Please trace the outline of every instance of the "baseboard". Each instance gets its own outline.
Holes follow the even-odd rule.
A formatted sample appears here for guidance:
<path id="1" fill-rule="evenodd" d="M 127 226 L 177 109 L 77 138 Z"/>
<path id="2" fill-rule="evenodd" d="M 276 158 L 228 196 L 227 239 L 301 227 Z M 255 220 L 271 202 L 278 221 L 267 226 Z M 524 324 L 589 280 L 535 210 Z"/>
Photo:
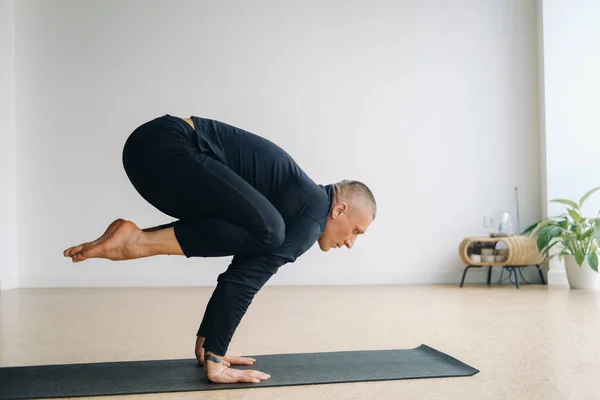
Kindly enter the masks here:
<path id="1" fill-rule="evenodd" d="M 456 269 L 446 270 L 425 269 L 421 271 L 379 271 L 375 270 L 365 271 L 347 271 L 343 274 L 315 274 L 313 270 L 309 274 L 302 270 L 284 269 L 270 279 L 267 285 L 280 286 L 362 285 L 395 284 L 424 285 L 439 284 L 460 285 L 464 266 Z M 217 283 L 218 270 L 209 272 L 183 272 L 167 274 L 118 274 L 59 276 L 39 276 L 31 277 L 21 276 L 19 282 L 19 288 L 52 288 L 119 287 L 214 287 Z M 468 271 L 464 285 L 485 283 L 487 279 L 487 268 L 472 268 Z M 533 283 L 539 283 L 539 278 L 534 267 L 522 270 L 527 280 Z M 500 268 L 493 268 L 492 283 L 496 284 L 500 275 Z M 504 277 L 509 276 L 504 271 Z"/>
<path id="2" fill-rule="evenodd" d="M 0 292 L 8 290 L 17 289 L 18 287 L 18 280 L 15 278 L 2 278 L 4 279 L 0 279 Z"/>
<path id="3" fill-rule="evenodd" d="M 214 287 L 217 283 L 217 273 L 210 277 L 198 274 L 162 275 L 96 276 L 53 276 L 21 277 L 20 288 L 75 288 L 126 287 Z M 317 278 L 313 275 L 291 274 L 278 274 L 274 276 L 267 282 L 268 286 L 344 285 L 365 284 L 459 284 L 460 273 L 408 273 L 404 274 L 378 273 L 371 272 L 362 274 L 347 274 L 343 276 L 335 276 L 325 275 Z M 485 276 L 474 271 L 469 273 L 468 281 L 472 283 L 482 282 Z"/>

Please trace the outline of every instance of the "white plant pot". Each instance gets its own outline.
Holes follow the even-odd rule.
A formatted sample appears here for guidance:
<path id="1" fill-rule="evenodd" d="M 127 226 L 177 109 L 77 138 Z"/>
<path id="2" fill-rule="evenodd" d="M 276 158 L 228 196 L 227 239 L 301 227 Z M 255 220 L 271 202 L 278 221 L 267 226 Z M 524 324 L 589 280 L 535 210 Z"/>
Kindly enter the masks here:
<path id="1" fill-rule="evenodd" d="M 597 290 L 600 282 L 600 273 L 595 272 L 588 264 L 587 257 L 582 266 L 578 265 L 574 255 L 564 255 L 565 262 L 565 266 L 567 277 L 569 284 L 572 289 L 588 289 Z"/>

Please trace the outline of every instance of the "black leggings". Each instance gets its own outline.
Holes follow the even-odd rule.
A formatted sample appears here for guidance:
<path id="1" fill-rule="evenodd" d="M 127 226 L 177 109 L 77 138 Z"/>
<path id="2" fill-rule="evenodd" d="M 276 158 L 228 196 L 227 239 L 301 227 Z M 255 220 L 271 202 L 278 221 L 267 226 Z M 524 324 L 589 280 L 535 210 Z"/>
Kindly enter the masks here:
<path id="1" fill-rule="evenodd" d="M 164 116 L 145 123 L 135 130 L 126 141 L 123 151 L 123 163 L 126 173 L 134 187 L 145 200 L 162 212 L 178 220 L 159 228 L 174 227 L 175 235 L 186 257 L 213 257 L 262 253 L 279 247 L 285 239 L 285 224 L 280 214 L 266 198 L 227 166 L 199 150 L 194 129 L 182 119 L 170 116 Z"/>

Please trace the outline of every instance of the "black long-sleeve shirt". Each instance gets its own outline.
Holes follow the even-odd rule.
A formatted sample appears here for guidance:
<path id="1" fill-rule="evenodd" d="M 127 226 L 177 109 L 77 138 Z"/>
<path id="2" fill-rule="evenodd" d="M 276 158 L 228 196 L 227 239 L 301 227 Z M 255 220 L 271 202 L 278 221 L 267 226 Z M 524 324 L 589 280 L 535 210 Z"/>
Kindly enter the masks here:
<path id="1" fill-rule="evenodd" d="M 217 286 L 207 306 L 198 334 L 206 338 L 203 348 L 218 355 L 225 355 L 232 337 L 243 316 L 256 294 L 271 277 L 282 265 L 293 262 L 313 245 L 324 231 L 327 219 L 333 203 L 333 191 L 331 185 L 319 185 L 312 181 L 288 153 L 267 139 L 233 126 L 218 121 L 192 116 L 200 150 L 208 153 L 229 167 L 268 199 L 280 213 L 285 223 L 285 240 L 280 247 L 267 253 L 247 256 L 235 256 L 226 271 L 219 275 Z"/>

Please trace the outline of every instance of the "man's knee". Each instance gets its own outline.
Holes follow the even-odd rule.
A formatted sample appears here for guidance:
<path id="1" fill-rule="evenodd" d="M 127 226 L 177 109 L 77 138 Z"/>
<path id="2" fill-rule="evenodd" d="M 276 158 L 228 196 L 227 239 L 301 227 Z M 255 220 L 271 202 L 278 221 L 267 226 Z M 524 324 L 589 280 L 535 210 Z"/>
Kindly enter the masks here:
<path id="1" fill-rule="evenodd" d="M 259 242 L 260 250 L 263 251 L 268 251 L 273 250 L 281 246 L 285 239 L 285 223 L 283 219 L 279 213 L 276 213 L 269 218 L 266 222 L 266 228 L 261 237 Z"/>

